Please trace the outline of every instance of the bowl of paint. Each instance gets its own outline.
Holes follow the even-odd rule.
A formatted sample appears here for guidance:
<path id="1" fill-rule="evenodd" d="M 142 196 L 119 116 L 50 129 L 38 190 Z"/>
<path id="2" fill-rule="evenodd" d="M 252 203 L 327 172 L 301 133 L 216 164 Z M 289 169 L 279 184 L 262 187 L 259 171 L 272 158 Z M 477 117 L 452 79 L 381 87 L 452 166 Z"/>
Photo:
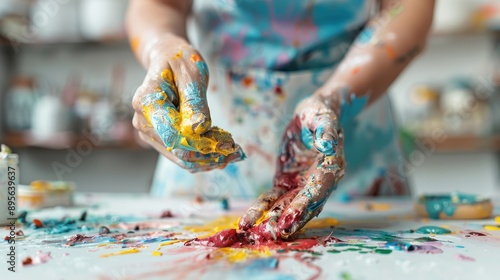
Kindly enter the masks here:
<path id="1" fill-rule="evenodd" d="M 433 219 L 485 219 L 491 217 L 493 209 L 493 206 L 490 199 L 481 196 L 461 193 L 453 193 L 449 194 L 437 194 L 421 195 L 415 204 L 415 209 L 418 214 L 423 217 L 427 217 Z"/>
<path id="2" fill-rule="evenodd" d="M 73 205 L 73 196 L 75 188 L 75 184 L 72 182 L 56 181 L 52 182 L 46 181 L 35 181 L 28 185 L 20 185 L 18 191 L 18 195 L 19 207 L 27 210 L 44 208 L 61 206 L 64 207 L 68 207 Z"/>

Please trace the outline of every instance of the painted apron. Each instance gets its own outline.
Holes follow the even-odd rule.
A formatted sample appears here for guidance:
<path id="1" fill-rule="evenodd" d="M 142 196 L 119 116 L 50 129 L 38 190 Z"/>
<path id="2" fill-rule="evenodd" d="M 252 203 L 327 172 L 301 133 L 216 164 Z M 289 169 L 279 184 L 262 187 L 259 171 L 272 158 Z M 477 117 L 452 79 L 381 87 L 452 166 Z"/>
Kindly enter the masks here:
<path id="1" fill-rule="evenodd" d="M 199 0 L 194 2 L 193 12 L 197 31 L 198 47 L 208 62 L 211 76 L 207 95 L 213 123 L 232 133 L 236 142 L 241 145 L 247 156 L 244 161 L 228 165 L 225 169 L 195 174 L 187 172 L 165 158 L 160 157 L 153 180 L 152 193 L 156 196 L 199 195 L 214 199 L 226 196 L 242 198 L 254 198 L 272 186 L 278 148 L 285 128 L 292 118 L 296 104 L 302 99 L 311 95 L 329 78 L 344 55 L 369 18 L 375 3 L 369 0 L 232 0 Z M 347 170 L 346 175 L 333 195 L 333 199 L 343 200 L 364 195 L 409 195 L 406 177 L 401 167 L 403 163 L 389 99 L 384 96 L 344 127 Z"/>

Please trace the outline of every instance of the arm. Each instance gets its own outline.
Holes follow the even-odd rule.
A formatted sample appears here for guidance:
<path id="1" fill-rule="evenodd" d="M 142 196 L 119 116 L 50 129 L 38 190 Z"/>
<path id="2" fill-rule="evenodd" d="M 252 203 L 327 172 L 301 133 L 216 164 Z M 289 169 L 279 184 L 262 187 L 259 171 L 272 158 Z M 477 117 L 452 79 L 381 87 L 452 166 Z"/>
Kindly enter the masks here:
<path id="1" fill-rule="evenodd" d="M 164 156 L 180 166 L 192 172 L 204 171 L 224 167 L 227 163 L 243 159 L 244 155 L 239 146 L 235 144 L 229 133 L 211 125 L 210 112 L 206 98 L 209 76 L 208 68 L 202 57 L 188 42 L 186 36 L 186 19 L 191 9 L 191 0 L 131 0 L 126 20 L 126 24 L 133 52 L 147 70 L 147 74 L 143 83 L 135 93 L 132 103 L 135 110 L 133 124 L 142 140 L 153 147 Z"/>
<path id="2" fill-rule="evenodd" d="M 131 0 L 127 14 L 126 21 L 126 27 L 133 52 L 146 69 L 149 67 L 149 52 L 153 49 L 153 45 L 165 36 L 169 36 L 173 40 L 187 45 L 186 24 L 186 20 L 191 10 L 192 1 L 188 0 Z"/>
<path id="3" fill-rule="evenodd" d="M 241 229 L 249 229 L 268 211 L 261 224 L 256 226 L 266 239 L 288 238 L 321 212 L 324 204 L 335 189 L 345 173 L 345 167 L 342 125 L 358 114 L 365 106 L 380 97 L 415 56 L 424 48 L 426 37 L 431 25 L 435 0 L 382 0 L 381 10 L 377 16 L 371 20 L 329 80 L 312 96 L 302 101 L 296 108 L 296 116 L 288 126 L 284 135 L 278 158 L 278 164 L 273 189 L 261 195 L 240 220 L 239 225 Z"/>
<path id="4" fill-rule="evenodd" d="M 405 68 L 425 47 L 426 39 L 432 23 L 435 0 L 381 0 L 381 11 L 367 25 L 332 76 L 317 93 L 338 112 L 342 96 L 338 97 L 338 92 L 345 89 L 359 97 L 368 97 L 368 105 L 384 94 L 391 84 Z"/>

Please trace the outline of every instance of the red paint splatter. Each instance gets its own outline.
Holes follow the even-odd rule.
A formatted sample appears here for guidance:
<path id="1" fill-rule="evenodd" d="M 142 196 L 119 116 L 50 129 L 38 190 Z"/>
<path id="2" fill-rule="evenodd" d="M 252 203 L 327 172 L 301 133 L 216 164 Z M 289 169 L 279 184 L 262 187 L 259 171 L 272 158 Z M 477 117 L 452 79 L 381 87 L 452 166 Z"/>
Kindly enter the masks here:
<path id="1" fill-rule="evenodd" d="M 472 232 L 468 232 L 467 236 L 466 234 L 465 237 L 476 236 L 486 236 L 486 234 L 480 232 L 476 232 L 470 231 Z"/>
<path id="2" fill-rule="evenodd" d="M 34 218 L 33 223 L 37 228 L 39 228 L 43 227 L 43 223 L 38 219 L 35 219 Z"/>
<path id="3" fill-rule="evenodd" d="M 244 248 L 258 249 L 264 247 L 271 249 L 300 250 L 306 250 L 318 245 L 325 245 L 327 241 L 339 242 L 343 241 L 334 238 L 325 240 L 316 238 L 303 238 L 292 240 L 284 240 L 280 238 L 275 240 L 271 233 L 266 228 L 267 220 L 257 226 L 245 231 L 233 229 L 224 230 L 217 233 L 210 237 L 201 239 L 197 238 L 189 241 L 185 243 L 186 246 L 197 245 L 201 245 L 209 247 L 221 247 Z"/>
<path id="4" fill-rule="evenodd" d="M 170 218 L 174 217 L 173 213 L 169 210 L 165 210 L 165 212 L 164 210 L 160 216 L 160 218 Z"/>
<path id="5" fill-rule="evenodd" d="M 248 87 L 252 85 L 253 83 L 254 82 L 252 77 L 245 77 L 241 82 L 244 87 Z"/>
<path id="6" fill-rule="evenodd" d="M 27 257 L 22 261 L 22 265 L 24 266 L 33 264 L 33 261 L 31 257 Z"/>
<path id="7" fill-rule="evenodd" d="M 275 94 L 280 96 L 283 95 L 283 90 L 281 86 L 277 86 L 274 88 L 274 92 Z"/>

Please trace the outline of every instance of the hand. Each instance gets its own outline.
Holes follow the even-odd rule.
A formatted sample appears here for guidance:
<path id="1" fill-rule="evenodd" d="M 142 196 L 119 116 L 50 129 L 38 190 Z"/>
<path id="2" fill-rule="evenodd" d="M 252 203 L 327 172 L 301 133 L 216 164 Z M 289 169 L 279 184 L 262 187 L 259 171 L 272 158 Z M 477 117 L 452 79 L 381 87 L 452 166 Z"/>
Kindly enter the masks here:
<path id="1" fill-rule="evenodd" d="M 343 149 L 343 133 L 338 124 L 337 113 L 318 96 L 313 96 L 301 102 L 297 107 L 294 118 L 285 131 L 277 162 L 277 168 L 273 188 L 260 196 L 257 200 L 241 218 L 239 224 L 240 229 L 247 230 L 254 226 L 258 220 L 263 220 L 259 230 L 252 230 L 273 239 L 287 238 L 301 228 L 310 220 L 321 212 L 324 204 L 345 173 L 345 165 Z M 255 239 L 262 238 L 256 235 Z"/>
<path id="2" fill-rule="evenodd" d="M 141 139 L 152 146 L 166 157 L 182 167 L 192 172 L 203 171 L 225 166 L 230 162 L 244 159 L 245 155 L 239 146 L 234 143 L 231 134 L 219 128 L 211 126 L 210 113 L 206 98 L 209 75 L 207 65 L 198 52 L 183 40 L 171 37 L 167 40 L 159 41 L 151 48 L 148 73 L 143 83 L 136 92 L 133 99 L 133 106 L 135 110 L 133 121 L 134 127 L 138 130 Z"/>

